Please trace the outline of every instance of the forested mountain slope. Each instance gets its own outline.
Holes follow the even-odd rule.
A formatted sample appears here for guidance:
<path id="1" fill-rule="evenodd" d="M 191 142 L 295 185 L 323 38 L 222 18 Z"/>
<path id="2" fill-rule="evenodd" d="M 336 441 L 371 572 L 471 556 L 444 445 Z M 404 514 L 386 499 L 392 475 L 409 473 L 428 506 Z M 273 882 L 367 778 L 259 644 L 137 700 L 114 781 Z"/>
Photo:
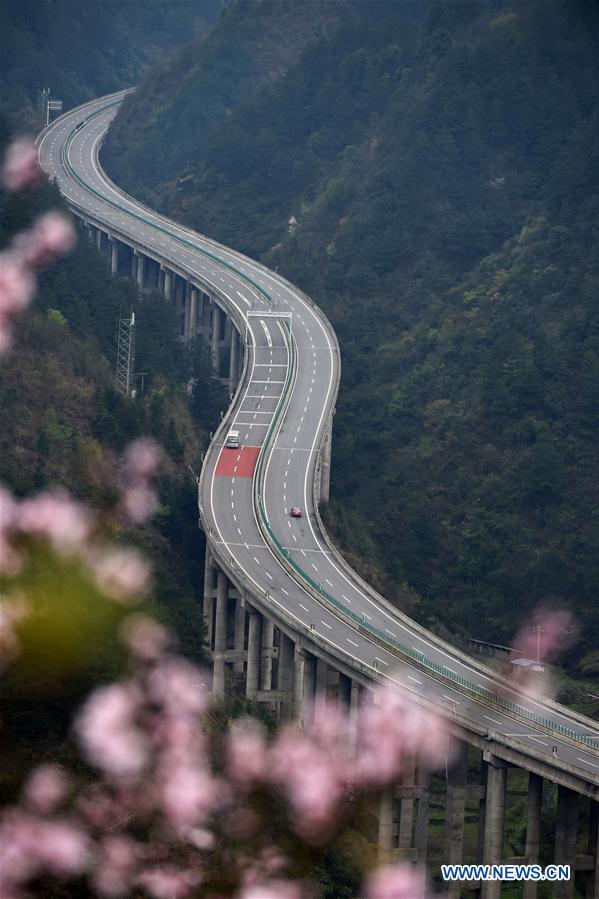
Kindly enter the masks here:
<path id="1" fill-rule="evenodd" d="M 202 0 L 192 3 L 180 0 L 56 0 L 0 0 L 0 79 L 3 111 L 21 128 L 39 129 L 42 112 L 39 95 L 42 88 L 50 87 L 53 98 L 63 99 L 65 110 L 95 96 L 135 84 L 143 70 L 163 57 L 165 52 L 191 39 L 194 34 L 202 32 L 217 18 L 222 6 L 222 0 Z"/>
<path id="2" fill-rule="evenodd" d="M 570 661 L 591 671 L 599 634 L 595 587 L 599 581 L 599 507 L 596 476 L 599 423 L 598 218 L 598 9 L 590 0 L 542 2 L 375 3 L 346 0 L 337 20 L 338 4 L 312 4 L 309 30 L 295 11 L 306 4 L 235 2 L 207 37 L 150 75 L 117 119 L 103 156 L 111 174 L 132 192 L 200 230 L 263 259 L 306 289 L 331 317 L 340 339 L 344 369 L 333 439 L 333 502 L 327 514 L 346 550 L 420 597 L 410 611 L 427 624 L 506 644 L 532 608 L 542 604 L 570 606 L 580 622 L 580 638 Z M 261 48 L 281 44 L 265 75 Z"/>
<path id="3" fill-rule="evenodd" d="M 113 540 L 142 547 L 155 570 L 154 612 L 176 630 L 182 650 L 195 659 L 202 658 L 203 628 L 199 604 L 203 582 L 203 559 L 200 533 L 197 528 L 197 500 L 193 474 L 199 467 L 201 454 L 227 395 L 210 375 L 208 359 L 201 346 L 181 344 L 175 312 L 159 296 L 146 295 L 141 299 L 132 280 L 110 278 L 106 263 L 81 227 L 75 251 L 42 273 L 33 308 L 18 319 L 13 349 L 3 355 L 0 367 L 0 483 L 18 496 L 30 496 L 42 490 L 64 489 L 102 515 Z M 164 448 L 165 461 L 158 484 L 160 505 L 154 518 L 142 526 L 128 529 L 112 509 L 121 487 L 122 453 L 134 439 L 150 436 Z M 41 213 L 49 209 L 65 208 L 56 188 L 48 185 L 31 193 L 7 194 L 0 189 L 0 250 L 4 248 Z M 115 317 L 134 308 L 137 320 L 137 371 L 145 373 L 143 395 L 139 376 L 137 400 L 127 399 L 115 390 Z M 190 403 L 186 387 L 191 378 L 195 384 Z M 0 134 L 0 161 L 7 138 Z"/>

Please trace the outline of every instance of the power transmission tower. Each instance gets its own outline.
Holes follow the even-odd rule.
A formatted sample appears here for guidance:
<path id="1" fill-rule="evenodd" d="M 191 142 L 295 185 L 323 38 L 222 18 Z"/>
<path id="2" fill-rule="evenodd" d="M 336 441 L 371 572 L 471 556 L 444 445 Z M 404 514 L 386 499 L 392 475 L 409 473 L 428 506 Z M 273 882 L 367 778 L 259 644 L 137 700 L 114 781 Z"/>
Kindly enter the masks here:
<path id="1" fill-rule="evenodd" d="M 134 384 L 135 350 L 135 313 L 131 312 L 130 317 L 124 319 L 119 316 L 118 323 L 116 378 L 116 389 L 127 396 L 131 395 Z"/>

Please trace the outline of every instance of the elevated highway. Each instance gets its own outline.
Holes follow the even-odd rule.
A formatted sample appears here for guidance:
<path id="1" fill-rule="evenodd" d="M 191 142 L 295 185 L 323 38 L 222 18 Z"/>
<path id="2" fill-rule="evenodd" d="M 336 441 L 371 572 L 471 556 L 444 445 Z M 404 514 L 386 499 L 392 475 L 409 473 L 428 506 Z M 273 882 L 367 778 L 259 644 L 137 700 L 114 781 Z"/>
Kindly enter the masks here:
<path id="1" fill-rule="evenodd" d="M 463 741 L 483 753 L 486 800 L 482 814 L 488 819 L 485 859 L 502 857 L 495 810 L 505 802 L 505 772 L 510 767 L 526 768 L 532 777 L 559 785 L 564 820 L 572 830 L 571 796 L 587 797 L 595 831 L 599 793 L 599 726 L 551 700 L 514 689 L 513 683 L 433 635 L 392 607 L 350 568 L 331 543 L 321 523 L 317 504 L 328 499 L 332 419 L 340 380 L 340 351 L 332 326 L 313 302 L 292 284 L 255 261 L 175 223 L 133 199 L 111 182 L 98 162 L 102 140 L 124 96 L 123 92 L 91 102 L 65 114 L 41 134 L 38 141 L 41 166 L 58 184 L 72 211 L 86 223 L 92 236 L 109 258 L 112 273 L 135 276 L 141 290 L 156 288 L 178 310 L 184 340 L 201 333 L 210 343 L 214 368 L 230 385 L 233 400 L 206 454 L 199 484 L 200 516 L 207 540 L 204 610 L 214 662 L 213 691 L 223 694 L 228 680 L 242 685 L 248 695 L 292 715 L 307 716 L 310 700 L 319 688 L 335 694 L 354 711 L 361 694 L 378 681 L 398 682 L 417 701 L 432 707 L 448 718 Z M 382 848 L 396 854 L 402 849 L 401 813 L 396 828 L 386 826 L 382 816 Z M 228 449 L 223 445 L 229 429 L 240 431 L 240 449 Z M 588 883 L 597 884 L 597 845 L 589 863 Z M 540 816 L 540 800 L 528 811 L 534 821 Z M 290 518 L 290 506 L 301 506 L 303 517 Z M 571 837 L 567 856 L 575 861 Z M 484 896 L 499 895 L 485 885 Z"/>

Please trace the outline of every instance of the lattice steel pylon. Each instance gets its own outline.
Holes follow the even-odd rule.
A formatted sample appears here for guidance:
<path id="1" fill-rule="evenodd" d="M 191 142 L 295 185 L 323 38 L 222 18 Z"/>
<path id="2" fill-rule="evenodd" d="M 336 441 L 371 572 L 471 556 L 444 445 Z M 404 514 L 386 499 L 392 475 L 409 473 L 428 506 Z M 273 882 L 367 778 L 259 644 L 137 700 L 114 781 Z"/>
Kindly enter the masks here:
<path id="1" fill-rule="evenodd" d="M 135 313 L 131 311 L 130 318 L 124 319 L 119 317 L 118 326 L 117 360 L 116 367 L 116 389 L 127 396 L 131 395 L 134 383 L 135 353 Z"/>

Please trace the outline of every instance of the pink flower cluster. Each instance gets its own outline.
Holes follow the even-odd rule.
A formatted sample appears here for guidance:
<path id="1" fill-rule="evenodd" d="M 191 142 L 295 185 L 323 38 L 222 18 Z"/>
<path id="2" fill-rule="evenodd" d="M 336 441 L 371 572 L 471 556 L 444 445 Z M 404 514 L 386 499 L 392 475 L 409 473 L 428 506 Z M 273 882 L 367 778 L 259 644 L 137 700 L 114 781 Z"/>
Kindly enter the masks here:
<path id="1" fill-rule="evenodd" d="M 556 656 L 558 652 L 570 643 L 571 639 L 570 635 L 574 622 L 571 614 L 565 610 L 545 609 L 538 609 L 533 618 L 533 622 L 520 630 L 514 639 L 514 644 L 525 658 L 536 660 L 539 654 L 539 661 L 550 660 Z"/>
<path id="2" fill-rule="evenodd" d="M 163 460 L 163 453 L 159 446 L 153 441 L 143 437 L 131 444 L 126 453 L 124 469 L 125 488 L 121 497 L 120 510 L 126 520 L 133 524 L 140 524 L 152 515 L 158 505 L 158 499 L 156 493 L 150 484 L 151 480 L 158 472 Z"/>
<path id="3" fill-rule="evenodd" d="M 376 790 L 397 782 L 407 759 L 417 759 L 421 767 L 432 771 L 452 756 L 449 734 L 443 719 L 423 710 L 399 692 L 388 687 L 377 687 L 373 701 L 362 705 L 358 716 L 355 751 L 348 754 L 348 721 L 337 705 L 327 704 L 324 699 L 317 700 L 314 723 L 308 730 L 301 730 L 295 725 L 286 728 L 269 744 L 261 725 L 251 720 L 236 723 L 228 735 L 226 760 L 228 776 L 241 790 L 248 790 L 262 782 L 281 787 L 292 806 L 294 825 L 299 834 L 309 842 L 322 842 L 328 838 L 347 802 L 350 784 L 369 790 Z"/>
<path id="4" fill-rule="evenodd" d="M 100 687 L 87 699 L 73 726 L 86 760 L 99 770 L 99 779 L 84 786 L 56 764 L 37 767 L 23 788 L 21 805 L 6 811 L 0 824 L 5 895 L 11 899 L 25 898 L 28 885 L 40 878 L 86 878 L 96 896 L 112 899 L 142 892 L 153 899 L 176 899 L 220 895 L 211 888 L 209 872 L 222 863 L 223 821 L 228 839 L 244 841 L 249 849 L 226 853 L 238 899 L 312 899 L 311 884 L 293 877 L 293 860 L 281 850 L 263 808 L 253 803 L 257 791 L 287 798 L 289 825 L 308 844 L 322 844 L 334 836 L 351 804 L 349 785 L 373 791 L 396 781 L 407 753 L 418 753 L 419 765 L 434 766 L 446 753 L 446 734 L 441 725 L 387 689 L 378 689 L 373 702 L 359 710 L 355 755 L 347 751 L 347 715 L 322 700 L 316 710 L 317 723 L 305 730 L 289 725 L 269 739 L 262 725 L 250 718 L 237 721 L 222 739 L 205 731 L 211 705 L 201 671 L 168 651 L 169 636 L 161 626 L 138 613 L 128 616 L 120 632 L 133 657 L 134 673 L 129 680 Z M 365 884 L 364 899 L 425 899 L 425 875 L 407 866 L 389 866 L 371 874 Z"/>
<path id="5" fill-rule="evenodd" d="M 11 246 L 0 254 L 0 353 L 11 347 L 13 319 L 30 304 L 35 293 L 38 271 L 68 253 L 73 247 L 76 240 L 74 228 L 68 219 L 60 213 L 52 211 L 41 215 L 29 230 L 16 236 Z M 19 191 L 33 186 L 39 182 L 41 175 L 37 160 L 37 152 L 32 142 L 19 139 L 8 148 L 1 176 L 4 187 L 10 191 Z"/>
<path id="6" fill-rule="evenodd" d="M 47 542 L 55 552 L 62 556 L 77 556 L 89 571 L 98 588 L 108 597 L 123 602 L 131 602 L 148 590 L 151 579 L 150 567 L 138 552 L 130 548 L 106 546 L 97 539 L 94 522 L 87 508 L 72 500 L 65 491 L 57 490 L 44 492 L 34 497 L 19 501 L 0 485 L 0 574 L 15 576 L 21 569 L 26 559 L 26 541 L 32 538 Z"/>
<path id="7" fill-rule="evenodd" d="M 38 186 L 41 178 L 41 172 L 39 167 L 37 150 L 33 141 L 28 138 L 21 138 L 16 140 L 7 148 L 2 171 L 2 185 L 8 192 L 16 192 Z"/>

